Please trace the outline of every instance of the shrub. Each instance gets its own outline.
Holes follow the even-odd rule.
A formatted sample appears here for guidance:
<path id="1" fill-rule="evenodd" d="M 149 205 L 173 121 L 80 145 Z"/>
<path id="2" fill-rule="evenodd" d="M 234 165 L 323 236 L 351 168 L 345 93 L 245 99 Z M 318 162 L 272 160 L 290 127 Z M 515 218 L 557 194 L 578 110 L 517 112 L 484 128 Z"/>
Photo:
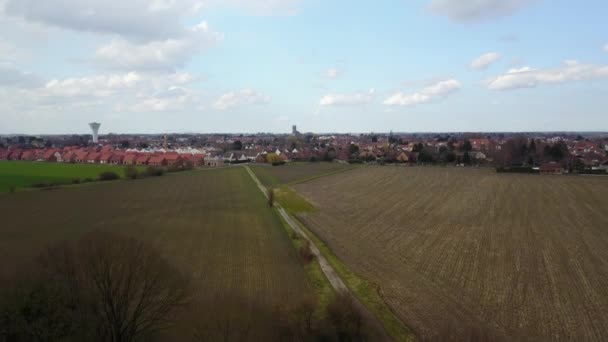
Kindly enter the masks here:
<path id="1" fill-rule="evenodd" d="M 171 173 L 175 172 L 179 172 L 185 170 L 181 167 L 176 165 L 172 165 L 167 168 L 167 172 Z"/>
<path id="2" fill-rule="evenodd" d="M 72 183 L 75 184 L 80 184 L 81 181 L 80 178 L 74 178 L 73 180 L 72 178 Z"/>
<path id="3" fill-rule="evenodd" d="M 131 179 L 133 180 L 138 178 L 139 177 L 139 173 L 136 167 L 132 165 L 130 165 L 126 167 L 124 172 L 125 174 L 125 178 L 127 179 Z"/>
<path id="4" fill-rule="evenodd" d="M 10 194 L 14 194 L 16 191 L 16 187 L 13 185 L 12 184 L 9 188 L 9 192 Z"/>
<path id="5" fill-rule="evenodd" d="M 111 171 L 107 171 L 99 174 L 99 177 L 98 177 L 100 181 L 106 181 L 117 180 L 121 177 L 116 173 Z"/>
<path id="6" fill-rule="evenodd" d="M 89 177 L 85 178 L 84 177 L 83 183 L 93 182 L 93 179 Z"/>
<path id="7" fill-rule="evenodd" d="M 163 168 L 159 168 L 150 166 L 150 167 L 147 168 L 145 172 L 145 175 L 149 177 L 156 177 L 164 175 L 165 171 Z"/>
<path id="8" fill-rule="evenodd" d="M 310 242 L 307 240 L 305 240 L 299 249 L 299 254 L 301 258 L 304 262 L 306 264 L 308 264 L 313 261 L 314 257 L 314 255 L 311 250 L 310 246 Z"/>
<path id="9" fill-rule="evenodd" d="M 280 166 L 286 164 L 286 162 L 281 160 L 282 161 L 276 161 L 271 164 L 273 166 Z"/>

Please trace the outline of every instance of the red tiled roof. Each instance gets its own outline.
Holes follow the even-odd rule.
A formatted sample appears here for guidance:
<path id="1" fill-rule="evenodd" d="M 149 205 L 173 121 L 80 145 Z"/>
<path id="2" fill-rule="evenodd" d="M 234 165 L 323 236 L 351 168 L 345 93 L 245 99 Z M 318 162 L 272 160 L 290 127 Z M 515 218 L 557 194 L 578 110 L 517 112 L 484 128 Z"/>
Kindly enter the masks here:
<path id="1" fill-rule="evenodd" d="M 87 157 L 87 160 L 97 160 L 100 158 L 101 154 L 98 152 L 94 152 L 90 153 Z"/>
<path id="2" fill-rule="evenodd" d="M 32 161 L 35 156 L 34 151 L 30 150 L 29 150 L 22 152 L 20 159 L 23 160 L 30 161 L 31 159 Z"/>
<path id="3" fill-rule="evenodd" d="M 124 157 L 124 162 L 131 163 L 137 159 L 138 155 L 134 153 L 127 153 Z"/>
<path id="4" fill-rule="evenodd" d="M 87 158 L 88 152 L 80 150 L 76 152 L 75 153 L 75 159 L 80 160 L 87 160 Z"/>
<path id="5" fill-rule="evenodd" d="M 110 152 L 105 152 L 101 155 L 100 160 L 101 161 L 109 162 L 111 158 L 114 155 Z"/>
<path id="6" fill-rule="evenodd" d="M 49 149 L 44 152 L 43 157 L 44 160 L 48 160 L 59 150 L 55 149 Z"/>
<path id="7" fill-rule="evenodd" d="M 75 153 L 72 151 L 67 151 L 69 152 L 65 152 L 62 156 L 62 158 L 65 162 L 65 160 L 70 160 L 75 157 Z"/>
<path id="8" fill-rule="evenodd" d="M 109 161 L 115 163 L 120 163 L 124 160 L 125 156 L 123 154 L 119 153 L 113 153 Z"/>
<path id="9" fill-rule="evenodd" d="M 167 161 L 175 161 L 181 158 L 179 154 L 178 154 L 169 153 L 164 155 L 165 159 L 167 159 Z"/>
<path id="10" fill-rule="evenodd" d="M 147 155 L 141 155 L 136 158 L 136 162 L 139 163 L 147 163 L 149 161 L 150 157 Z"/>
<path id="11" fill-rule="evenodd" d="M 161 155 L 154 155 L 149 159 L 149 163 L 152 164 L 161 164 L 164 160 L 168 160 L 167 159 L 165 156 Z"/>

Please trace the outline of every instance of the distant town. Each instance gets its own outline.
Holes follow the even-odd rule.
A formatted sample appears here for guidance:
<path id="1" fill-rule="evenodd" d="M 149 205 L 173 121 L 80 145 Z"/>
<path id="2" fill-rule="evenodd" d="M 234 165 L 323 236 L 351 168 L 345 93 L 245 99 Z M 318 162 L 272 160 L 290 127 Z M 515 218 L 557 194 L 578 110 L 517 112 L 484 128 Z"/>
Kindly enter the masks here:
<path id="1" fill-rule="evenodd" d="M 461 166 L 490 166 L 506 172 L 532 172 L 553 174 L 572 173 L 608 173 L 608 133 L 554 133 L 550 132 L 536 133 L 396 133 L 330 134 L 300 133 L 294 125 L 290 134 L 272 134 L 268 133 L 244 134 L 99 134 L 101 123 L 90 123 L 92 134 L 84 135 L 0 135 L 0 160 L 152 166 L 157 167 L 219 167 L 230 164 L 255 163 L 278 165 L 294 161 L 330 161 L 344 163 L 362 163 L 384 165 L 439 164 Z"/>

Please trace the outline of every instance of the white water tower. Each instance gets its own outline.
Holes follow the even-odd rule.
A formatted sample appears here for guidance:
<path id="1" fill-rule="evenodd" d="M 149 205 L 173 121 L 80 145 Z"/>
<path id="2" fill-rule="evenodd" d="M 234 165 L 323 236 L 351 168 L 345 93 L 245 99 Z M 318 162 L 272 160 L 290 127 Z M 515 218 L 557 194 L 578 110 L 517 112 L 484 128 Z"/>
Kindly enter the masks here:
<path id="1" fill-rule="evenodd" d="M 98 132 L 101 124 L 96 122 L 91 122 L 93 123 L 89 123 L 90 129 L 91 127 L 92 133 L 93 143 L 97 144 L 98 142 Z"/>

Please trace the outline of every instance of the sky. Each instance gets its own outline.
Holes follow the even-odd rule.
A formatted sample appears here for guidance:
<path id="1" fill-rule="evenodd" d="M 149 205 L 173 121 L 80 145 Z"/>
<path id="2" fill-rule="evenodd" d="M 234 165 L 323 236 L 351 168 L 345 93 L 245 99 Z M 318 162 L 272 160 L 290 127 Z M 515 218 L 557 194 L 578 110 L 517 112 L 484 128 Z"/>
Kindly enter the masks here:
<path id="1" fill-rule="evenodd" d="M 0 134 L 57 134 L 88 133 L 88 122 L 102 122 L 100 133 L 136 133 L 289 132 L 294 124 L 303 132 L 369 133 L 374 132 L 588 131 L 608 131 L 608 3 L 604 0 L 379 0 L 371 1 L 303 0 L 0 0 Z"/>

